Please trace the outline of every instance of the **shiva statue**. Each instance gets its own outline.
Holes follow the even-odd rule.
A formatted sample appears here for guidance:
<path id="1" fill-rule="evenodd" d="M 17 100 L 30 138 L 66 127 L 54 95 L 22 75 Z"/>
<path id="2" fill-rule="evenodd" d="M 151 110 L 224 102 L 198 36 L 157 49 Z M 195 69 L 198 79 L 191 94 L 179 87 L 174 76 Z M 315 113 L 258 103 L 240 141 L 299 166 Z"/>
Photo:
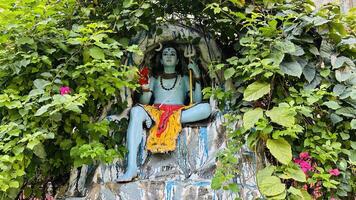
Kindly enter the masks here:
<path id="1" fill-rule="evenodd" d="M 149 76 L 147 72 L 141 74 L 140 82 L 142 91 L 139 98 L 139 103 L 130 110 L 130 118 L 127 133 L 127 144 L 128 152 L 126 172 L 115 181 L 118 182 L 129 182 L 138 175 L 137 156 L 140 144 L 142 140 L 144 127 L 150 128 L 146 144 L 146 149 L 152 153 L 164 153 L 175 150 L 176 146 L 176 140 L 182 129 L 181 124 L 199 121 L 208 118 L 211 113 L 211 106 L 207 103 L 202 103 L 202 95 L 200 79 L 200 71 L 196 63 L 191 60 L 187 67 L 191 71 L 190 76 L 178 74 L 177 71 L 178 67 L 183 68 L 179 64 L 179 51 L 173 46 L 164 46 L 160 56 L 160 62 L 163 67 L 163 72 L 157 76 Z M 191 101 L 189 105 L 184 104 L 189 96 L 189 92 Z M 152 97 L 153 99 L 153 105 L 149 105 Z"/>

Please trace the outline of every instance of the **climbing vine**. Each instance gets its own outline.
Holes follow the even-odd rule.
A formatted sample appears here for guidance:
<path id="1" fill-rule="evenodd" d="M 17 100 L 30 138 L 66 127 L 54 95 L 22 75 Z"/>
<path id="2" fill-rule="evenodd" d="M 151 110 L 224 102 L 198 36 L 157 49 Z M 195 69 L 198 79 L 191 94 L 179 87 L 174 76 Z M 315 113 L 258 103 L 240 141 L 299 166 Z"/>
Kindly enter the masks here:
<path id="1" fill-rule="evenodd" d="M 140 53 L 136 45 L 129 44 L 129 38 L 146 25 L 139 22 L 138 18 L 143 14 L 143 9 L 150 9 L 150 4 L 127 1 L 123 4 L 108 1 L 103 3 L 70 0 L 62 1 L 9 1 L 0 1 L 0 111 L 0 199 L 30 198 L 44 198 L 47 183 L 62 184 L 67 180 L 70 168 L 79 167 L 83 164 L 93 164 L 101 162 L 111 162 L 117 158 L 121 158 L 125 150 L 121 143 L 127 122 L 122 119 L 118 124 L 112 123 L 105 119 L 108 110 L 119 113 L 127 106 L 125 95 L 130 95 L 126 92 L 136 87 L 136 68 L 127 66 L 123 59 L 131 52 Z M 110 127 L 116 131 L 109 133 Z M 111 6 L 115 7 L 114 12 Z"/>
<path id="2" fill-rule="evenodd" d="M 217 15 L 225 26 L 232 25 L 240 32 L 235 32 L 236 41 L 233 45 L 236 51 L 223 63 L 212 65 L 210 72 L 222 71 L 226 81 L 225 90 L 218 88 L 205 88 L 206 96 L 214 96 L 225 107 L 227 102 L 229 107 L 225 115 L 229 139 L 228 149 L 220 155 L 221 167 L 217 170 L 212 186 L 216 189 L 223 188 L 237 191 L 238 187 L 230 182 L 235 177 L 238 160 L 233 157 L 245 143 L 256 152 L 261 152 L 260 157 L 265 158 L 265 162 L 260 161 L 265 167 L 259 166 L 257 181 L 260 192 L 269 199 L 317 199 L 321 198 L 336 199 L 354 195 L 355 187 L 355 165 L 356 93 L 355 47 L 354 9 L 345 15 L 340 12 L 339 6 L 329 4 L 315 10 L 314 4 L 310 1 L 257 1 L 252 4 L 243 5 L 242 1 L 230 1 L 221 4 L 215 3 L 206 6 Z"/>

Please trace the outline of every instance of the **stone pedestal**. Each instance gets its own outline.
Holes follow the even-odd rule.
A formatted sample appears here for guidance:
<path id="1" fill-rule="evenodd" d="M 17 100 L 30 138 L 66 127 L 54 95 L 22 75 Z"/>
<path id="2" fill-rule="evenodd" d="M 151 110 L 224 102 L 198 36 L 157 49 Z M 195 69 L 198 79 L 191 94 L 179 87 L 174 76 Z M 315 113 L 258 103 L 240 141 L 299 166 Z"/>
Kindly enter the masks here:
<path id="1" fill-rule="evenodd" d="M 260 196 L 255 181 L 255 159 L 254 154 L 244 147 L 238 156 L 240 161 L 240 173 L 235 180 L 241 187 L 239 194 L 234 194 L 229 191 L 215 191 L 211 189 L 210 185 L 216 166 L 216 154 L 221 150 L 225 148 L 225 133 L 222 125 L 222 116 L 217 116 L 212 122 L 185 126 L 177 141 L 177 147 L 175 151 L 167 154 L 147 154 L 142 144 L 138 161 L 141 165 L 139 175 L 134 181 L 127 183 L 115 183 L 112 181 L 124 172 L 124 163 L 117 162 L 109 165 L 100 165 L 96 167 L 84 166 L 77 173 L 73 172 L 66 199 L 71 200 L 79 199 L 104 200 L 114 200 L 118 199 L 127 200 L 138 200 L 145 199 L 149 200 L 162 199 L 173 200 L 190 199 L 218 199 L 225 200 L 234 199 L 238 196 L 242 199 L 254 199 Z"/>

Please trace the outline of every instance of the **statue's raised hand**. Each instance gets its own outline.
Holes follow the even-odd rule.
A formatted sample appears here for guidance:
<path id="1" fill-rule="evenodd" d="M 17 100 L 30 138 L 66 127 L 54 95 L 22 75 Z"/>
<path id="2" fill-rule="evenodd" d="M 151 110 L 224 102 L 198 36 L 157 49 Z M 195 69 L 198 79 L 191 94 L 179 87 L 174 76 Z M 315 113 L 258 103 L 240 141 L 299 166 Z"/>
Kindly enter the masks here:
<path id="1" fill-rule="evenodd" d="M 143 68 L 139 70 L 139 82 L 141 86 L 146 85 L 150 84 L 149 83 L 149 71 L 148 67 L 143 67 Z"/>
<path id="2" fill-rule="evenodd" d="M 195 78 L 200 78 L 200 72 L 199 68 L 197 64 L 193 62 L 192 61 L 189 65 L 188 63 L 188 69 L 193 71 Z"/>

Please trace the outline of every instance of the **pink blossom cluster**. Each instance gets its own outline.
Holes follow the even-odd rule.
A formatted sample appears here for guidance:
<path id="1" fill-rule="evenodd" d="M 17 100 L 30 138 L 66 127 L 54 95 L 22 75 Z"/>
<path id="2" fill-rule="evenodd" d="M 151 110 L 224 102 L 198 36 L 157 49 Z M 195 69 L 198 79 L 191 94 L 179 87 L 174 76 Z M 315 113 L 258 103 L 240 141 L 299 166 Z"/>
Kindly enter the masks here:
<path id="1" fill-rule="evenodd" d="M 308 178 L 308 176 L 307 172 L 314 171 L 315 173 L 319 173 L 314 169 L 317 167 L 317 163 L 312 161 L 312 157 L 310 156 L 308 152 L 301 152 L 298 157 L 293 159 L 294 163 L 298 164 L 301 168 Z M 304 184 L 303 188 L 307 191 L 312 194 L 313 198 L 313 199 L 317 199 L 323 196 L 322 187 L 322 181 L 317 181 L 316 183 Z M 339 169 L 335 168 L 336 169 L 332 169 L 328 170 L 329 174 L 333 176 L 338 176 L 340 173 Z M 330 200 L 337 200 L 333 197 L 332 196 Z"/>
<path id="2" fill-rule="evenodd" d="M 66 94 L 69 94 L 71 91 L 70 87 L 66 86 L 62 86 L 60 89 L 60 93 L 62 96 Z"/>
<path id="3" fill-rule="evenodd" d="M 331 169 L 328 171 L 330 175 L 331 174 L 333 176 L 337 176 L 341 173 L 340 172 L 337 168 L 335 169 Z"/>
<path id="4" fill-rule="evenodd" d="M 302 152 L 299 154 L 299 158 L 295 158 L 294 161 L 294 163 L 298 164 L 300 166 L 304 173 L 308 173 L 306 172 L 310 171 L 314 170 L 314 167 L 312 167 L 311 162 L 311 158 L 308 152 Z"/>

